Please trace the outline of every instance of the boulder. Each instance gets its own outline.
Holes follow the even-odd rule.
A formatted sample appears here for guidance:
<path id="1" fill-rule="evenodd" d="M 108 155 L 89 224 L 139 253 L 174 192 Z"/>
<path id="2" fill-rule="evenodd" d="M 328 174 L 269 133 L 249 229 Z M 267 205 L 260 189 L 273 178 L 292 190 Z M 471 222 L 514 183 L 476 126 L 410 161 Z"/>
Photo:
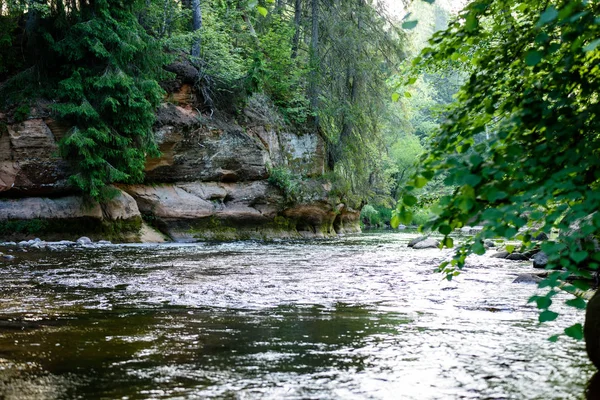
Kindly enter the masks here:
<path id="1" fill-rule="evenodd" d="M 515 252 L 511 253 L 507 251 L 500 251 L 498 252 L 493 254 L 489 257 L 496 258 L 498 258 L 510 260 L 515 261 L 525 261 L 529 259 L 526 255 L 518 252 Z"/>
<path id="2" fill-rule="evenodd" d="M 533 256 L 533 266 L 534 268 L 543 269 L 546 267 L 549 261 L 547 255 L 543 252 L 539 252 Z"/>
<path id="3" fill-rule="evenodd" d="M 514 252 L 509 254 L 505 257 L 507 260 L 518 261 L 526 261 L 530 259 L 524 254 L 518 252 Z"/>
<path id="4" fill-rule="evenodd" d="M 440 241 L 436 239 L 432 238 L 427 238 L 427 239 L 420 241 L 412 246 L 413 249 L 422 249 L 435 248 L 439 248 L 440 244 Z"/>
<path id="5" fill-rule="evenodd" d="M 535 274 L 527 273 L 523 273 L 525 274 L 519 274 L 516 279 L 513 280 L 513 283 L 536 283 L 540 282 L 543 278 Z"/>
<path id="6" fill-rule="evenodd" d="M 460 229 L 461 233 L 465 234 L 466 235 L 473 235 L 478 233 L 482 231 L 483 230 L 483 226 L 465 226 Z"/>
<path id="7" fill-rule="evenodd" d="M 92 245 L 93 243 L 91 239 L 87 237 L 83 236 L 85 237 L 80 237 L 76 242 L 77 244 L 83 246 L 88 245 Z"/>
<path id="8" fill-rule="evenodd" d="M 528 250 L 523 253 L 529 260 L 541 251 L 540 248 L 535 248 Z"/>
<path id="9" fill-rule="evenodd" d="M 549 239 L 548 235 L 546 233 L 542 232 L 531 239 L 534 241 L 545 241 Z"/>
<path id="10" fill-rule="evenodd" d="M 491 255 L 489 257 L 496 258 L 506 259 L 510 253 L 507 251 L 500 251 L 495 253 Z"/>
<path id="11" fill-rule="evenodd" d="M 486 249 L 493 248 L 497 247 L 496 246 L 495 242 L 489 239 L 487 239 L 484 241 L 484 245 Z"/>
<path id="12" fill-rule="evenodd" d="M 119 191 L 117 195 L 109 201 L 100 205 L 103 213 L 103 218 L 114 221 L 119 220 L 128 220 L 140 217 L 140 212 L 136 202 L 133 197 L 123 191 Z"/>
<path id="13" fill-rule="evenodd" d="M 418 243 L 427 239 L 428 239 L 428 236 L 422 236 L 415 238 L 409 241 L 407 245 L 409 247 L 413 247 Z"/>

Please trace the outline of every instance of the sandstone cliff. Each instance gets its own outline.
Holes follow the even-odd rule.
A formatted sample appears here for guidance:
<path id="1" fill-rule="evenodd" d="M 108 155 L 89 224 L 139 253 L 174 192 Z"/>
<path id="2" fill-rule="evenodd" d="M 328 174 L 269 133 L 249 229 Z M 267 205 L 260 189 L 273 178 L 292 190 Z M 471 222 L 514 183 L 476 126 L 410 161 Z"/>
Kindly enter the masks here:
<path id="1" fill-rule="evenodd" d="M 114 199 L 106 204 L 88 204 L 68 182 L 69 165 L 57 155 L 57 143 L 70 129 L 53 120 L 43 101 L 34 107 L 26 121 L 16 121 L 6 114 L 0 114 L 0 239 L 18 239 L 35 237 L 71 239 L 81 235 L 120 241 L 144 241 L 148 223 L 171 239 L 180 241 L 312 237 L 322 237 L 358 231 L 358 213 L 330 194 L 326 182 L 318 180 L 324 171 L 324 142 L 317 133 L 298 132 L 286 126 L 263 98 L 257 97 L 250 100 L 239 122 L 199 111 L 192 86 L 190 66 L 174 67 L 179 76 L 167 85 L 171 93 L 157 112 L 155 134 L 162 154 L 160 158 L 146 160 L 146 183 L 138 185 L 118 185 Z M 304 177 L 302 185 L 309 189 L 303 192 L 291 203 L 278 188 L 268 182 L 270 168 L 285 167 Z"/>

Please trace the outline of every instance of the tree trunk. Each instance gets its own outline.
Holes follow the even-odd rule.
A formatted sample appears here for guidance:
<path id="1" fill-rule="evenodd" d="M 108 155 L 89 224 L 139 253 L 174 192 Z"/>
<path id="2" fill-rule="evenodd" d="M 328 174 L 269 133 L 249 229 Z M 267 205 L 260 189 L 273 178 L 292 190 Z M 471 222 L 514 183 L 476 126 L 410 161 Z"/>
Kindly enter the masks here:
<path id="1" fill-rule="evenodd" d="M 199 35 L 199 31 L 202 26 L 202 17 L 200 4 L 200 0 L 191 0 L 192 8 L 192 13 L 193 21 L 192 30 Z M 200 57 L 201 44 L 201 40 L 199 36 L 193 43 L 192 47 L 191 56 L 198 58 Z"/>
<path id="2" fill-rule="evenodd" d="M 302 4 L 301 0 L 295 0 L 294 17 L 294 21 L 295 33 L 293 38 L 292 47 L 292 51 L 291 58 L 294 59 L 297 57 L 299 44 L 301 24 L 302 8 Z"/>
<path id="3" fill-rule="evenodd" d="M 318 86 L 319 62 L 320 64 L 319 53 L 319 7 L 318 0 L 312 0 L 312 24 L 311 35 L 310 56 L 311 72 L 309 88 L 309 98 L 312 112 L 316 114 L 318 107 L 318 97 L 319 93 Z M 314 116 L 314 122 L 315 126 L 318 126 L 318 117 Z"/>

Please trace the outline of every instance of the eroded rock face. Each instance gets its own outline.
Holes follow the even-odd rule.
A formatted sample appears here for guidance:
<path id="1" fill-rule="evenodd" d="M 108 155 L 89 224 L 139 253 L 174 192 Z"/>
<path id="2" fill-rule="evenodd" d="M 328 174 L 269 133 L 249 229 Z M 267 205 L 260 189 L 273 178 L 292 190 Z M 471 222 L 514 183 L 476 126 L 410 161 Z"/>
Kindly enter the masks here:
<path id="1" fill-rule="evenodd" d="M 60 159 L 57 155 L 58 149 L 54 135 L 43 119 L 37 118 L 9 125 L 0 125 L 0 192 L 10 191 L 19 195 L 28 195 L 33 196 L 59 193 L 68 191 L 69 187 L 67 183 L 68 169 L 67 163 Z"/>
<path id="2" fill-rule="evenodd" d="M 6 199 L 0 200 L 0 221 L 13 220 L 27 220 L 51 218 L 54 219 L 63 219 L 86 218 L 103 219 L 103 214 L 100 205 L 96 204 L 94 205 L 86 204 L 81 196 L 68 196 L 57 198 L 33 197 L 14 199 Z"/>
<path id="3" fill-rule="evenodd" d="M 103 205 L 87 202 L 80 196 L 48 197 L 30 197 L 10 199 L 0 199 L 0 234 L 5 238 L 16 240 L 38 236 L 42 236 L 46 239 L 61 239 L 68 238 L 73 239 L 85 235 L 98 239 L 108 238 L 120 241 L 137 241 L 139 230 L 141 226 L 141 215 L 135 202 L 131 196 L 121 192 L 111 201 Z"/>
<path id="4" fill-rule="evenodd" d="M 248 133 L 257 138 L 268 152 L 271 160 L 274 166 L 285 166 L 305 176 L 315 176 L 323 174 L 325 170 L 325 144 L 322 138 L 316 134 L 307 134 L 295 133 L 288 130 L 278 130 L 273 127 L 268 127 L 260 125 L 248 128 Z"/>
<path id="5" fill-rule="evenodd" d="M 60 239 L 87 236 L 95 240 L 105 237 L 117 241 L 129 241 L 147 237 L 160 242 L 161 235 L 148 234 L 149 227 L 142 228 L 142 217 L 175 240 L 230 239 L 288 237 L 324 237 L 339 234 L 359 232 L 359 212 L 342 204 L 332 205 L 328 196 L 330 189 L 318 180 L 304 181 L 305 190 L 294 205 L 283 199 L 281 191 L 267 182 L 269 167 L 286 167 L 306 177 L 322 175 L 325 167 L 325 143 L 318 133 L 296 132 L 286 126 L 276 114 L 261 120 L 260 113 L 244 112 L 242 126 L 223 117 L 218 118 L 201 106 L 201 95 L 194 90 L 198 72 L 190 63 L 178 62 L 169 67 L 176 77 L 162 86 L 170 93 L 157 111 L 157 119 L 154 129 L 162 156 L 147 160 L 145 185 L 120 185 L 122 191 L 113 200 L 103 204 L 87 204 L 75 189 L 68 184 L 69 165 L 58 156 L 58 143 L 72 128 L 52 119 L 49 112 L 49 102 L 39 101 L 32 107 L 29 119 L 20 122 L 0 113 L 0 235 L 30 238 L 31 232 L 42 232 L 51 239 L 56 232 L 64 232 Z"/>
<path id="6" fill-rule="evenodd" d="M 158 182 L 165 183 L 201 181 L 206 182 L 242 182 L 265 179 L 268 175 L 269 154 L 259 142 L 243 132 L 241 127 L 220 122 L 201 121 L 201 115 L 196 111 L 166 103 L 159 109 L 156 134 L 162 156 L 156 159 L 149 159 L 146 166 L 146 181 L 153 183 Z"/>
<path id="7" fill-rule="evenodd" d="M 151 186 L 139 185 L 125 185 L 120 187 L 136 200 L 141 212 L 158 227 L 161 231 L 177 241 L 211 240 L 290 238 L 297 237 L 323 237 L 358 231 L 358 212 L 345 209 L 342 204 L 335 208 L 328 203 L 319 201 L 307 204 L 301 204 L 288 208 L 284 207 L 284 200 L 278 190 L 264 181 L 232 183 L 201 182 L 168 184 Z M 340 223 L 335 227 L 336 219 Z"/>

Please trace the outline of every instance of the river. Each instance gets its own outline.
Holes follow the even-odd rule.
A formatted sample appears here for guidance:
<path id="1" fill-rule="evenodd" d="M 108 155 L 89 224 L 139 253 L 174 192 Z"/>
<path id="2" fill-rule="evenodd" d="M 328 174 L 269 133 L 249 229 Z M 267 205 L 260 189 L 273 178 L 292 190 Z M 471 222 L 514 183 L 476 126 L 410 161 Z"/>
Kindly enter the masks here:
<path id="1" fill-rule="evenodd" d="M 449 251 L 407 249 L 410 233 L 372 233 L 319 241 L 244 242 L 159 245 L 117 245 L 94 249 L 68 248 L 57 251 L 12 251 L 16 258 L 0 266 L 0 398 L 5 399 L 538 399 L 582 399 L 587 381 L 595 371 L 585 355 L 584 344 L 564 337 L 553 343 L 545 339 L 573 323 L 583 321 L 583 313 L 556 303 L 553 309 L 562 315 L 557 321 L 538 325 L 535 305 L 526 302 L 537 290 L 535 285 L 511 283 L 519 273 L 531 271 L 529 264 L 478 256 L 470 258 L 464 273 L 449 283 L 433 270 Z"/>

